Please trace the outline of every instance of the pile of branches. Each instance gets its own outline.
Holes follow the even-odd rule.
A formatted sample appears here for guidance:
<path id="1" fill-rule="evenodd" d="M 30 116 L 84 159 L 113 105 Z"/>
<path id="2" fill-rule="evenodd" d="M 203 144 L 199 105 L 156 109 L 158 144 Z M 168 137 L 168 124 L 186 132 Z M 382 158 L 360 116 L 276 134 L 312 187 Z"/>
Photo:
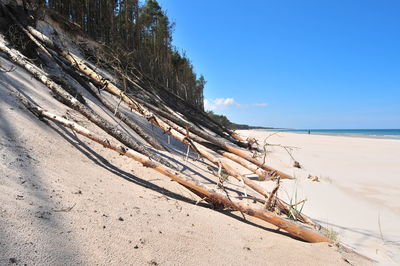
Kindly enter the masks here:
<path id="1" fill-rule="evenodd" d="M 290 176 L 269 166 L 254 156 L 254 152 L 261 152 L 254 141 L 245 140 L 233 132 L 223 127 L 208 117 L 204 112 L 190 106 L 178 97 L 140 73 L 118 71 L 123 82 L 112 81 L 105 76 L 104 72 L 91 62 L 70 49 L 59 40 L 56 27 L 52 35 L 35 29 L 35 20 L 32 14 L 27 14 L 28 10 L 22 10 L 15 6 L 8 6 L 0 2 L 1 8 L 0 14 L 10 22 L 9 29 L 0 38 L 0 50 L 15 63 L 27 71 L 49 88 L 52 94 L 69 108 L 77 111 L 104 131 L 101 136 L 73 121 L 43 109 L 32 100 L 15 90 L 16 96 L 24 106 L 40 119 L 48 120 L 70 129 L 101 145 L 141 163 L 146 167 L 151 168 L 183 186 L 198 196 L 200 201 L 206 201 L 216 208 L 229 208 L 260 219 L 272 224 L 294 236 L 309 242 L 333 242 L 320 231 L 321 227 L 300 212 L 293 212 L 293 206 L 286 203 L 277 197 L 280 179 L 294 179 Z M 174 165 L 158 154 L 157 150 L 165 150 L 162 142 L 153 135 L 149 134 L 131 118 L 119 110 L 119 105 L 124 105 L 162 131 L 185 145 L 203 159 L 214 166 L 217 185 L 213 187 L 205 184 L 193 177 L 184 175 Z M 140 135 L 141 141 L 119 130 L 88 105 L 84 95 L 77 93 L 83 89 L 88 90 L 107 109 L 124 124 Z M 232 167 L 232 162 L 241 165 L 264 180 L 275 180 L 277 185 L 270 193 L 261 186 Z M 248 195 L 245 189 L 244 196 L 239 197 L 230 195 L 225 188 L 226 176 L 232 177 L 241 182 L 244 188 L 249 188 L 253 195 Z M 9 34 L 11 27 L 15 38 L 16 27 L 20 37 L 31 44 L 29 51 L 23 50 Z M 54 77 L 48 74 L 39 65 L 57 68 L 64 78 Z M 119 100 L 118 105 L 109 99 L 116 96 Z M 27 57 L 27 52 L 36 57 L 34 61 Z M 127 93 L 127 86 L 131 86 L 133 93 Z"/>

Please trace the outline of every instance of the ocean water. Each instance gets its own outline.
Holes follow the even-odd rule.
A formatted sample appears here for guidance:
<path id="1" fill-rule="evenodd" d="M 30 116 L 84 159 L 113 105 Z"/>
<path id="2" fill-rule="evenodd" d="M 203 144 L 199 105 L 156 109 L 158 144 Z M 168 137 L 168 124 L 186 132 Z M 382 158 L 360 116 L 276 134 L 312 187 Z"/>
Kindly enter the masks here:
<path id="1" fill-rule="evenodd" d="M 351 136 L 373 137 L 378 138 L 400 139 L 400 129 L 309 129 L 311 130 L 305 129 L 284 129 L 280 130 L 270 130 L 273 131 L 292 132 L 297 133 L 301 133 L 308 134 L 310 130 L 310 134 L 328 135 Z"/>

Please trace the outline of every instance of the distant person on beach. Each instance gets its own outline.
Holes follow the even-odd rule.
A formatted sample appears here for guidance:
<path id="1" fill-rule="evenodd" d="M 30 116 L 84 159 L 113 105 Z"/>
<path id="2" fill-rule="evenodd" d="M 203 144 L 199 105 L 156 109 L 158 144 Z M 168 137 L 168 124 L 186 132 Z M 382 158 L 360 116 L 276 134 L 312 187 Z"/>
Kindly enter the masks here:
<path id="1" fill-rule="evenodd" d="M 308 130 L 308 134 L 310 134 L 310 130 Z"/>

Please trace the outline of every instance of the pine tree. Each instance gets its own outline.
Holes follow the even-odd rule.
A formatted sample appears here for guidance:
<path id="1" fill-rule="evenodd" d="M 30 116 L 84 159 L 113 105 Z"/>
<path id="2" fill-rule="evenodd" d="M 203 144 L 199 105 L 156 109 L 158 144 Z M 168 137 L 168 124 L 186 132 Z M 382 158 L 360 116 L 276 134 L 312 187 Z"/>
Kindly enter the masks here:
<path id="1" fill-rule="evenodd" d="M 47 5 L 80 26 L 82 30 L 96 40 L 104 43 L 113 49 L 125 52 L 119 56 L 119 61 L 124 64 L 123 69 L 133 69 L 138 68 L 157 83 L 198 108 L 203 110 L 203 92 L 205 81 L 203 76 L 197 78 L 191 62 L 184 52 L 179 52 L 172 44 L 172 35 L 175 23 L 171 23 L 168 17 L 156 0 L 147 0 L 141 7 L 138 0 L 48 0 Z"/>

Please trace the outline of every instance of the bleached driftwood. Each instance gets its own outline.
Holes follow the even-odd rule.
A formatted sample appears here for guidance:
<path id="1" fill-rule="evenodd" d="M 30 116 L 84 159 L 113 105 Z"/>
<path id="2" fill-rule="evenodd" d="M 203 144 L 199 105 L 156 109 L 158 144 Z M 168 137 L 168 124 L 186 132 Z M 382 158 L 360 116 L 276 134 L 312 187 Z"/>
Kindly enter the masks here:
<path id="1" fill-rule="evenodd" d="M 253 207 L 244 203 L 230 199 L 228 196 L 205 186 L 192 178 L 180 174 L 167 168 L 159 163 L 152 160 L 148 157 L 127 147 L 122 146 L 114 143 L 97 135 L 80 125 L 44 110 L 28 101 L 28 100 L 19 94 L 19 98 L 24 105 L 36 115 L 42 118 L 45 118 L 71 129 L 77 133 L 82 135 L 100 144 L 121 154 L 131 158 L 141 163 L 145 166 L 151 168 L 168 177 L 172 180 L 189 189 L 202 198 L 217 205 L 237 210 L 241 212 L 260 219 L 272 224 L 294 236 L 309 242 L 325 242 L 332 243 L 332 241 L 320 233 L 289 220 L 283 218 L 271 212 Z"/>

